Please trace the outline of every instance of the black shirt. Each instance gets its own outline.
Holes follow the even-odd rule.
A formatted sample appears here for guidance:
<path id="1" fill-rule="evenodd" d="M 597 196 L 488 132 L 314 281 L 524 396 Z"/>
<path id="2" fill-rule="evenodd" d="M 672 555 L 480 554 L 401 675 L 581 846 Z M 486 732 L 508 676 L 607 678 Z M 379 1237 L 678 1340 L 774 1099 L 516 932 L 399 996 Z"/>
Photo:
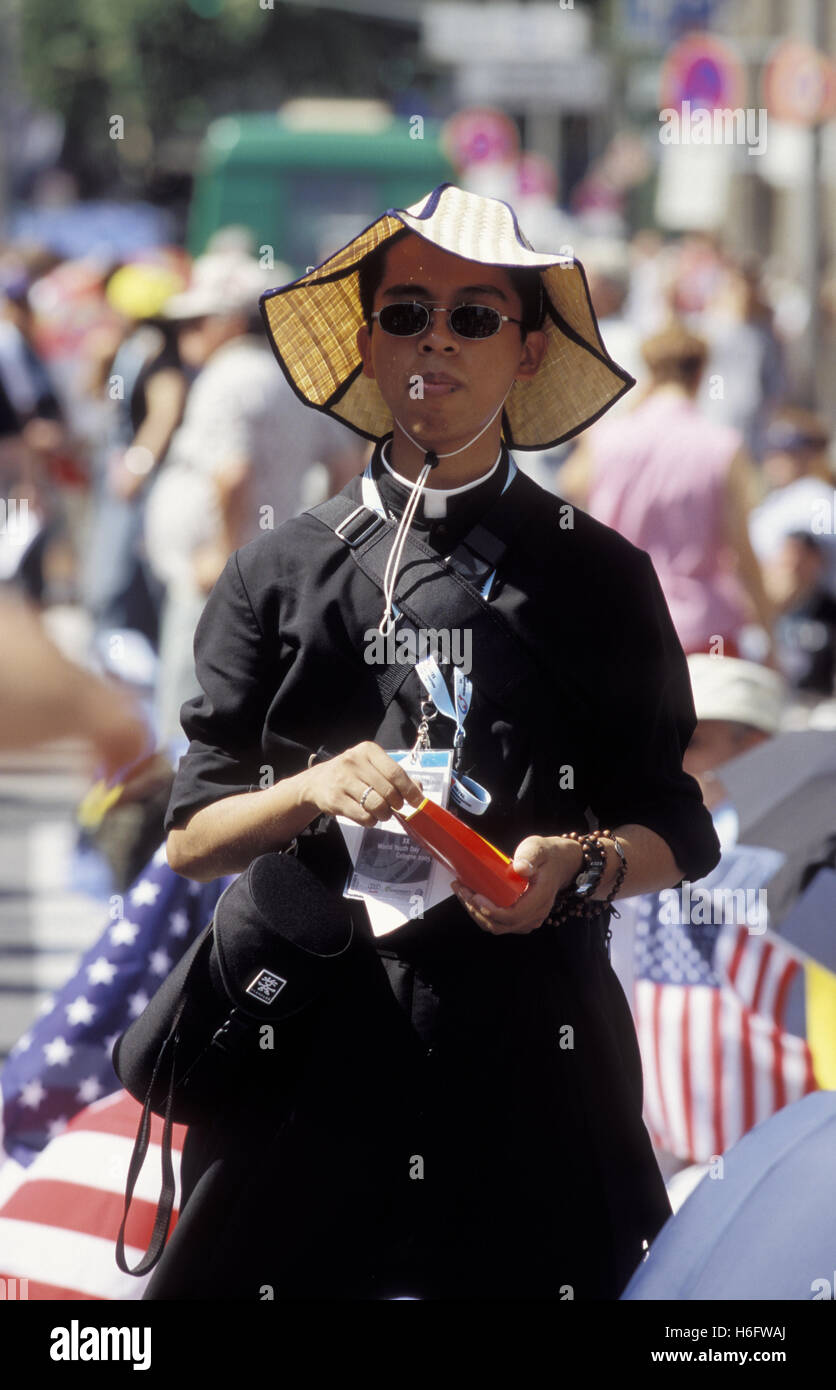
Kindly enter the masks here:
<path id="1" fill-rule="evenodd" d="M 466 727 L 464 772 L 486 786 L 493 798 L 488 813 L 470 822 L 508 854 L 524 836 L 588 828 L 583 814 L 589 806 L 603 827 L 641 823 L 665 838 L 686 878 L 697 880 L 718 861 L 719 845 L 696 781 L 682 771 L 682 757 L 696 724 L 687 665 L 649 556 L 578 508 L 572 508 L 519 474 L 504 494 L 508 505 L 521 508 L 520 542 L 504 555 L 489 602 L 542 658 L 549 677 L 538 684 L 524 713 L 495 707 L 475 688 Z M 178 769 L 165 822 L 166 833 L 212 800 L 258 788 L 304 769 L 311 752 L 323 746 L 335 754 L 369 737 L 392 749 L 413 744 L 422 690 L 412 672 L 385 714 L 373 672 L 362 656 L 369 634 L 380 623 L 384 596 L 356 567 L 349 551 L 317 519 L 303 513 L 232 554 L 205 605 L 194 639 L 196 672 L 203 694 L 184 703 L 180 718 L 191 744 Z M 428 520 L 421 501 L 412 530 L 446 556 L 501 492 L 507 476 L 505 454 L 486 483 L 449 498 L 446 517 Z M 379 447 L 371 464 L 384 506 L 400 517 L 408 493 L 381 464 Z M 440 717 L 433 723 L 433 746 L 451 746 L 453 725 Z M 360 502 L 362 480 L 357 476 L 343 491 Z M 519 483 L 527 490 L 524 504 L 517 496 Z"/>

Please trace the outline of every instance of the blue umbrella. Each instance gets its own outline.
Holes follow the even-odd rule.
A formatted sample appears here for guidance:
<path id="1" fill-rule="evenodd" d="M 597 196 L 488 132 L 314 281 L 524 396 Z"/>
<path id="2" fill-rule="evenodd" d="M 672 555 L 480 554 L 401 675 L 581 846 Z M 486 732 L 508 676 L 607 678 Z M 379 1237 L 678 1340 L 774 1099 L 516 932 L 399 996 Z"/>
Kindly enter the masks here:
<path id="1" fill-rule="evenodd" d="M 722 1177 L 706 1174 L 682 1207 L 663 1227 L 645 1261 L 637 1269 L 622 1296 L 622 1300 L 809 1300 L 833 1297 L 836 1265 L 836 1092 L 817 1091 L 784 1108 L 746 1134 L 723 1158 Z"/>

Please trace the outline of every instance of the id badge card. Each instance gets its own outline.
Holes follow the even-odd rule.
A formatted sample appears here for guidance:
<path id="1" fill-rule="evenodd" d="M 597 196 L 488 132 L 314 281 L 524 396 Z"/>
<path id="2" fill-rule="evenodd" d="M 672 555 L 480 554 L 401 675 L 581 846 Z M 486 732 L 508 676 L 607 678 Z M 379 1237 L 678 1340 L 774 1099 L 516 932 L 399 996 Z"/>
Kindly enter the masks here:
<path id="1" fill-rule="evenodd" d="M 344 817 L 337 817 L 352 863 L 342 896 L 365 901 L 374 936 L 384 935 L 408 921 L 422 917 L 426 910 L 450 895 L 451 875 L 436 859 L 412 840 L 398 820 L 393 816 L 373 827 L 363 827 Z M 386 750 L 389 756 L 401 764 L 411 777 L 420 782 L 425 796 L 446 808 L 450 796 L 453 754 L 451 750 Z"/>
<path id="2" fill-rule="evenodd" d="M 450 797 L 452 774 L 453 750 L 425 749 L 423 750 L 386 750 L 390 757 L 401 764 L 412 779 L 420 782 L 425 796 L 446 808 Z M 379 827 L 395 830 L 402 834 L 406 833 L 398 821 L 392 817 Z"/>

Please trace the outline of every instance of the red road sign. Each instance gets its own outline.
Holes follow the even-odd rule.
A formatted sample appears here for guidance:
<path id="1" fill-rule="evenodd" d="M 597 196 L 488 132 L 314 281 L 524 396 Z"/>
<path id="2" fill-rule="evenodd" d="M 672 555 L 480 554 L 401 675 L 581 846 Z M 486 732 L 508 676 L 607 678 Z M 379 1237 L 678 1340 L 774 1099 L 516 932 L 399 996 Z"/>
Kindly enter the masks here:
<path id="1" fill-rule="evenodd" d="M 736 52 L 731 46 L 709 34 L 690 34 L 674 44 L 664 59 L 660 77 L 660 108 L 681 108 L 683 102 L 688 101 L 693 109 L 740 108 L 745 102 L 746 82 L 743 66 Z"/>

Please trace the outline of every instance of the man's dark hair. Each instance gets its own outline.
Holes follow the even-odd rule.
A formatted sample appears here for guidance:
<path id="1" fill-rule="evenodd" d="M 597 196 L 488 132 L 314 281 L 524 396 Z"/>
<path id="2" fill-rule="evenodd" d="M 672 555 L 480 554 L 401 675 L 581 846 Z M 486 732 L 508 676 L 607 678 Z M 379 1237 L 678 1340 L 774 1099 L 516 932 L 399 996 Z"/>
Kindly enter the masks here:
<path id="1" fill-rule="evenodd" d="M 527 333 L 541 328 L 545 311 L 545 298 L 540 273 L 536 270 L 517 267 L 504 267 L 521 302 L 521 335 L 524 339 Z M 405 236 L 412 234 L 409 229 L 403 228 L 378 246 L 359 263 L 358 286 L 364 320 L 371 330 L 374 297 L 384 275 L 387 255 L 390 248 Z"/>

